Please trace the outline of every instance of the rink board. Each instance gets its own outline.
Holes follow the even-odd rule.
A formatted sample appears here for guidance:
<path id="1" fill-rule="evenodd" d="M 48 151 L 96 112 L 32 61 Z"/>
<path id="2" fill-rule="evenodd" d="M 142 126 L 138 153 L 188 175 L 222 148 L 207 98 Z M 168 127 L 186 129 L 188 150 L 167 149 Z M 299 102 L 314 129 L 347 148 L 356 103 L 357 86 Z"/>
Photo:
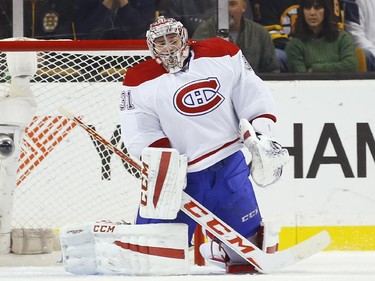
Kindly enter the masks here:
<path id="1" fill-rule="evenodd" d="M 375 116 L 373 108 L 375 101 L 375 80 L 342 80 L 338 81 L 268 81 L 278 108 L 279 126 L 276 133 L 281 144 L 289 148 L 291 160 L 284 172 L 282 180 L 269 189 L 256 189 L 263 215 L 267 219 L 280 222 L 283 227 L 281 234 L 281 248 L 287 247 L 308 237 L 323 229 L 327 229 L 331 235 L 333 242 L 328 250 L 375 250 L 375 143 L 373 135 L 375 131 Z"/>

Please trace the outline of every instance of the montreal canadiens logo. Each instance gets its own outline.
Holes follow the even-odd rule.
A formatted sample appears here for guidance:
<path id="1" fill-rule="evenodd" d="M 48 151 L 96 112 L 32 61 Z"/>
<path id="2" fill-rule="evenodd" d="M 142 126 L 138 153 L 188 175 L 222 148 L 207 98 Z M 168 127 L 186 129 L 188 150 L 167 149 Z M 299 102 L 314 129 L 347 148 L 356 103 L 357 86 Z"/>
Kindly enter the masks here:
<path id="1" fill-rule="evenodd" d="M 206 78 L 208 79 L 198 80 L 189 83 L 180 88 L 174 95 L 174 105 L 178 112 L 184 115 L 192 116 L 196 116 L 205 114 L 214 110 L 224 101 L 224 97 L 218 92 L 220 85 L 217 78 Z"/>

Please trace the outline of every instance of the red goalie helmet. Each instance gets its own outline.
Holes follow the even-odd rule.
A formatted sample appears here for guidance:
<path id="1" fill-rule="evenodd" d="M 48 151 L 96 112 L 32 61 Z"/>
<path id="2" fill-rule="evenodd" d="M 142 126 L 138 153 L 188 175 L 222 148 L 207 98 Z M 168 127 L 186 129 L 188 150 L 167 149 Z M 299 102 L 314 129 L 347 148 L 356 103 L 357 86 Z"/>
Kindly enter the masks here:
<path id="1" fill-rule="evenodd" d="M 166 18 L 163 16 L 159 16 L 156 22 L 152 23 L 146 35 L 148 47 L 151 52 L 152 57 L 160 64 L 170 73 L 175 73 L 179 71 L 183 68 L 184 62 L 189 55 L 188 36 L 186 28 L 182 24 L 182 23 L 172 18 Z"/>

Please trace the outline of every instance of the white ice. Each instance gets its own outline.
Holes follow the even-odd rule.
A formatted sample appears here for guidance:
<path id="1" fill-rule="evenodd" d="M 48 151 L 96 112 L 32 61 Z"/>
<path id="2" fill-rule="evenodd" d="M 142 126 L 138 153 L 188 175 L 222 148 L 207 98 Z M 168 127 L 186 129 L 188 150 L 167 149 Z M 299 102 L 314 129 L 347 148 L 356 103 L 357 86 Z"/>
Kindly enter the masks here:
<path id="1" fill-rule="evenodd" d="M 191 275 L 177 276 L 147 276 L 77 276 L 66 272 L 62 266 L 36 267 L 0 267 L 0 279 L 12 281 L 28 280 L 61 281 L 84 281 L 88 280 L 101 281 L 115 280 L 134 281 L 148 281 L 156 279 L 162 281 L 189 281 L 202 280 L 207 281 L 214 280 L 243 281 L 247 280 L 256 281 L 355 281 L 375 281 L 375 252 L 370 252 L 323 252 L 315 255 L 294 265 L 288 267 L 276 273 L 265 275 L 260 274 L 254 275 L 247 274 L 243 275 L 229 275 L 219 268 L 212 266 L 206 266 L 202 267 L 196 266 L 191 266 Z"/>

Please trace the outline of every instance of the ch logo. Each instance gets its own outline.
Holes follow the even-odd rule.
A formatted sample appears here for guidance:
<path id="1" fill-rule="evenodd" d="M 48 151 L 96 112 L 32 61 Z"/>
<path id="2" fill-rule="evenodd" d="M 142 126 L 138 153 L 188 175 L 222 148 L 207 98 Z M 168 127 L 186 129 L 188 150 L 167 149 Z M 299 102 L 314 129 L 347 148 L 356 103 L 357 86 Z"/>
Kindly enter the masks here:
<path id="1" fill-rule="evenodd" d="M 174 98 L 174 105 L 177 111 L 184 115 L 191 116 L 197 116 L 205 114 L 214 110 L 224 101 L 224 97 L 218 92 L 220 85 L 217 78 L 210 77 L 206 79 L 201 80 L 197 80 L 187 84 L 182 87 L 175 93 Z"/>

